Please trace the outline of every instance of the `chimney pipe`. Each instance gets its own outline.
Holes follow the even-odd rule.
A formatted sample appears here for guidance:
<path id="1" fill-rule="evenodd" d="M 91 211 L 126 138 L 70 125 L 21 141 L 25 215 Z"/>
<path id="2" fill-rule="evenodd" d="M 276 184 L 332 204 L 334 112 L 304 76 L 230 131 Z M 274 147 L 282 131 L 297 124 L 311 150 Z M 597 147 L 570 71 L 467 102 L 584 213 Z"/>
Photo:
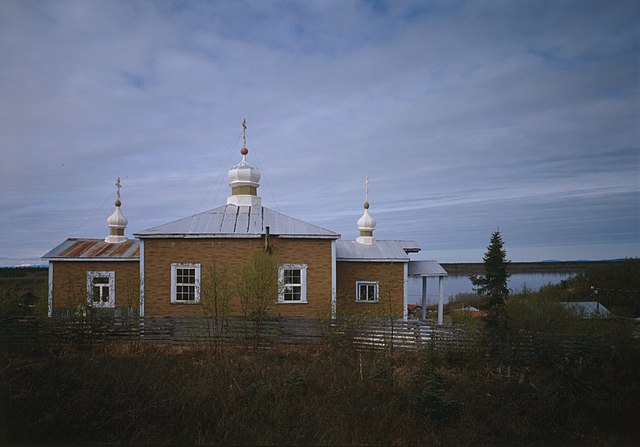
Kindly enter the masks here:
<path id="1" fill-rule="evenodd" d="M 265 248 L 264 248 L 267 253 L 271 253 L 271 250 L 269 244 L 270 227 L 266 225 L 265 230 Z"/>

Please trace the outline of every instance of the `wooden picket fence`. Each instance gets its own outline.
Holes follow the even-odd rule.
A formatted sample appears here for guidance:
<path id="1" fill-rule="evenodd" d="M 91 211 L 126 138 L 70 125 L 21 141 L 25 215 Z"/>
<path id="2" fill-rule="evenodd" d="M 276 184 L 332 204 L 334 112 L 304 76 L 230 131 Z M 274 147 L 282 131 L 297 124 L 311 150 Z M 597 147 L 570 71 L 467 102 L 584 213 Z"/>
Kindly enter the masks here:
<path id="1" fill-rule="evenodd" d="M 105 317 L 61 317 L 45 318 L 29 316 L 3 319 L 0 337 L 4 345 L 10 347 L 83 343 L 95 343 L 119 341 L 127 342 L 162 343 L 174 345 L 218 344 L 263 347 L 271 347 L 279 345 L 315 345 L 328 342 L 349 343 L 356 347 L 366 349 L 394 348 L 414 349 L 433 343 L 451 348 L 466 348 L 473 340 L 472 333 L 461 327 L 448 326 L 444 327 L 421 321 L 383 321 L 379 320 L 329 321 L 307 318 L 273 318 L 260 321 L 235 317 L 222 320 L 204 317 L 147 317 L 139 318 Z"/>
<path id="2" fill-rule="evenodd" d="M 357 349 L 398 349 L 413 350 L 427 347 L 437 350 L 455 350 L 462 351 L 483 349 L 481 332 L 459 325 L 448 325 L 440 326 L 433 323 L 415 320 L 403 321 L 384 319 L 332 320 L 328 321 L 308 318 L 273 318 L 260 321 L 235 317 L 222 320 L 205 317 L 84 317 L 58 317 L 48 318 L 31 316 L 0 319 L 0 344 L 7 349 L 17 349 L 61 345 L 90 345 L 108 342 L 155 343 L 182 346 L 196 345 L 237 346 L 260 348 L 294 345 L 317 345 L 329 343 L 352 346 Z M 534 356 L 551 349 L 561 352 L 591 352 L 599 350 L 606 356 L 609 346 L 606 339 L 596 336 L 580 337 L 563 334 L 521 334 L 504 348 L 514 354 Z"/>

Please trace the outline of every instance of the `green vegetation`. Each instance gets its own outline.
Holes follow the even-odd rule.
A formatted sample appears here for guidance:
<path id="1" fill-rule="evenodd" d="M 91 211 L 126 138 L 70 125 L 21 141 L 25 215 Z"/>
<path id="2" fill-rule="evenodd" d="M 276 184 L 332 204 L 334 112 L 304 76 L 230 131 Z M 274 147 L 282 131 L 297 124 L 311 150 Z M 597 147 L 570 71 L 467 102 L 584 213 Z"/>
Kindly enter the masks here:
<path id="1" fill-rule="evenodd" d="M 541 289 L 538 296 L 559 301 L 598 301 L 606 307 L 615 315 L 623 317 L 635 317 L 640 316 L 640 258 L 631 258 L 623 261 L 591 266 L 584 273 L 555 285 L 549 285 Z"/>
<path id="2" fill-rule="evenodd" d="M 265 250 L 255 250 L 245 262 L 239 276 L 239 286 L 240 302 L 244 318 L 253 322 L 254 349 L 260 345 L 264 323 L 269 317 L 269 310 L 281 290 L 281 285 L 279 277 L 279 263 L 276 257 Z"/>
<path id="3" fill-rule="evenodd" d="M 507 342 L 509 329 L 508 316 L 505 311 L 504 304 L 509 295 L 509 290 L 507 285 L 510 274 L 506 271 L 509 262 L 506 258 L 506 253 L 500 232 L 496 230 L 491 236 L 489 245 L 483 258 L 484 264 L 484 275 L 471 275 L 470 279 L 475 288 L 476 293 L 487 297 L 487 315 L 485 319 L 486 331 L 486 342 L 491 347 L 491 351 L 494 356 L 500 355 L 503 350 L 503 344 Z"/>
<path id="4" fill-rule="evenodd" d="M 34 267 L 13 267 L 9 268 L 0 268 L 0 317 L 12 315 L 47 315 L 48 280 L 48 271 L 46 268 Z"/>
<path id="5" fill-rule="evenodd" d="M 219 266 L 216 259 L 212 259 L 211 266 L 205 270 L 203 277 L 201 292 L 201 311 L 206 321 L 208 335 L 216 341 L 214 346 L 217 351 L 224 348 L 222 341 L 225 334 L 225 329 L 229 313 L 229 309 L 234 289 L 233 284 L 233 279 L 230 273 L 228 266 Z"/>
<path id="6" fill-rule="evenodd" d="M 536 292 L 525 289 L 511 294 L 504 304 L 509 333 L 498 354 L 483 339 L 482 319 L 475 319 L 478 333 L 474 342 L 456 349 L 437 343 L 417 351 L 357 351 L 349 341 L 350 330 L 326 336 L 320 346 L 276 346 L 272 349 L 156 346 L 150 343 L 77 344 L 1 351 L 0 385 L 6 417 L 0 430 L 0 444 L 69 444 L 106 443 L 284 445 L 314 444 L 321 445 L 636 445 L 640 435 L 637 404 L 640 399 L 640 342 L 637 323 L 629 318 L 582 320 L 557 302 L 599 300 L 618 315 L 637 315 L 639 263 L 637 259 L 590 268 L 584 274 Z M 212 317 L 223 318 L 228 279 L 223 271 L 213 269 L 207 276 L 209 293 Z M 254 259 L 256 271 L 270 270 L 268 259 Z M 490 305 L 486 295 L 473 304 L 479 307 Z"/>
<path id="7" fill-rule="evenodd" d="M 584 273 L 587 268 L 596 266 L 609 264 L 613 262 L 619 262 L 619 260 L 611 260 L 607 261 L 553 261 L 531 262 L 522 262 L 512 261 L 508 264 L 507 271 L 511 274 L 552 273 Z M 450 275 L 455 275 L 464 276 L 475 275 L 484 273 L 484 263 L 440 263 Z"/>
<path id="8" fill-rule="evenodd" d="M 471 275 L 470 279 L 475 288 L 474 290 L 480 295 L 486 295 L 488 298 L 488 303 L 491 308 L 496 308 L 502 306 L 509 293 L 507 285 L 508 279 L 510 275 L 507 270 L 509 262 L 506 258 L 506 253 L 500 232 L 496 230 L 491 236 L 490 243 L 483 258 L 484 268 L 484 275 Z"/>
<path id="9" fill-rule="evenodd" d="M 599 301 L 617 317 L 635 317 L 640 316 L 640 259 L 632 258 L 621 261 L 589 264 L 582 273 L 556 284 L 550 284 L 542 287 L 539 291 L 533 292 L 526 287 L 511 294 L 508 303 L 525 300 L 550 304 L 560 302 Z M 464 305 L 472 305 L 486 311 L 490 305 L 487 295 L 465 293 L 453 297 L 449 302 L 449 307 L 460 307 Z"/>
<path id="10" fill-rule="evenodd" d="M 511 356 L 507 366 L 497 367 L 482 349 L 446 351 L 429 347 L 418 352 L 360 351 L 328 341 L 322 346 L 262 350 L 238 349 L 171 348 L 166 346 L 118 344 L 76 348 L 62 348 L 4 354 L 1 381 L 7 397 L 6 440 L 7 444 L 82 443 L 285 445 L 313 444 L 324 445 L 627 445 L 638 439 L 637 404 L 640 394 L 640 351 L 635 340 L 626 336 L 613 340 L 614 348 L 603 355 L 598 349 L 558 350 L 543 344 L 535 354 Z"/>

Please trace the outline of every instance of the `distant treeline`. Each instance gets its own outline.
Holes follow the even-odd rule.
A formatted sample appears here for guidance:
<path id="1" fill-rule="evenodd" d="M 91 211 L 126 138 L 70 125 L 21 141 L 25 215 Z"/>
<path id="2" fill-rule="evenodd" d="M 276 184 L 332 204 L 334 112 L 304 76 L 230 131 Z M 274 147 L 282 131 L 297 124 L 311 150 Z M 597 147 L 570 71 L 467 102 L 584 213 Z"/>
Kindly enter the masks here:
<path id="1" fill-rule="evenodd" d="M 47 267 L 0 267 L 0 277 L 5 278 L 15 278 L 22 277 L 33 274 L 41 274 L 48 271 Z"/>
<path id="2" fill-rule="evenodd" d="M 584 273 L 587 269 L 595 266 L 608 265 L 614 263 L 622 262 L 624 260 L 611 260 L 609 261 L 560 261 L 538 262 L 511 262 L 508 267 L 508 271 L 512 274 L 525 273 Z M 457 275 L 461 276 L 483 274 L 484 272 L 484 263 L 442 263 L 443 268 L 447 271 L 449 275 Z"/>

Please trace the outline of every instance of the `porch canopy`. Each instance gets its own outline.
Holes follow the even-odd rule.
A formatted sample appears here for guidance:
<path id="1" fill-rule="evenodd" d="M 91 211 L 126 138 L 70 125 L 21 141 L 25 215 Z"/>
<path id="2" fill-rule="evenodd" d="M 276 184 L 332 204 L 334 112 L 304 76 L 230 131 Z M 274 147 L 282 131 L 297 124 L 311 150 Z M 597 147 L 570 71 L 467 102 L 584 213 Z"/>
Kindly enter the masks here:
<path id="1" fill-rule="evenodd" d="M 421 298 L 422 314 L 422 320 L 426 320 L 427 290 L 427 277 L 438 277 L 439 291 L 438 314 L 438 324 L 443 325 L 443 319 L 444 287 L 444 277 L 448 276 L 448 274 L 444 268 L 435 260 L 417 260 L 409 262 L 408 271 L 409 276 L 418 277 L 422 277 L 422 294 Z"/>

